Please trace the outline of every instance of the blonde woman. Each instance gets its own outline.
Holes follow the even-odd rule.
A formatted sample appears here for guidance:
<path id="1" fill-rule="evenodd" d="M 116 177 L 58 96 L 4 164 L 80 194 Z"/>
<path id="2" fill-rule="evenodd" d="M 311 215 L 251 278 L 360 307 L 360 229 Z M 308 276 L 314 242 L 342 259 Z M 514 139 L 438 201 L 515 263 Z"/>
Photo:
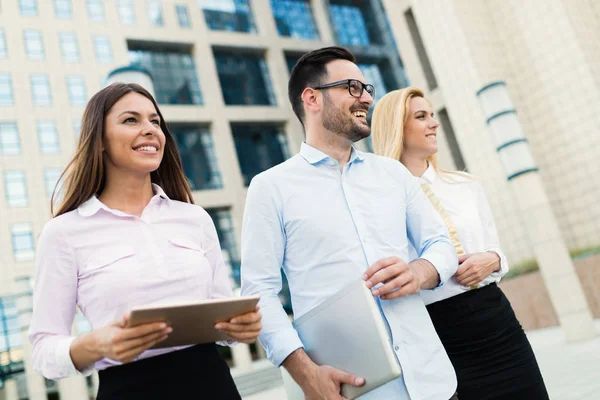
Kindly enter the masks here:
<path id="1" fill-rule="evenodd" d="M 439 336 L 452 362 L 458 376 L 458 395 L 461 400 L 481 400 L 548 399 L 548 395 L 533 352 L 508 300 L 496 284 L 508 270 L 508 264 L 499 246 L 495 224 L 482 187 L 474 177 L 466 173 L 440 170 L 436 164 L 438 122 L 434 118 L 431 104 L 425 99 L 422 90 L 412 87 L 387 93 L 375 106 L 372 123 L 374 153 L 400 160 L 414 176 L 419 177 L 424 190 L 444 220 L 458 254 L 459 267 L 455 275 L 442 287 L 420 292 Z M 413 251 L 412 259 L 418 255 Z"/>

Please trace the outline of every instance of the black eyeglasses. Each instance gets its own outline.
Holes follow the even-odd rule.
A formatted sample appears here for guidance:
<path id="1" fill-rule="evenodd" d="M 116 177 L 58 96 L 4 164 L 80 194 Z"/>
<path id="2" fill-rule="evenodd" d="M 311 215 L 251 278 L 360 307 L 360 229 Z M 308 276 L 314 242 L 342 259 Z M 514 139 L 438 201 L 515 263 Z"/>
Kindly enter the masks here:
<path id="1" fill-rule="evenodd" d="M 360 81 L 355 79 L 348 79 L 325 84 L 312 88 L 318 90 L 347 85 L 349 93 L 352 97 L 359 98 L 362 96 L 364 90 L 366 90 L 369 95 L 374 98 L 375 90 L 374 86 L 370 84 L 364 84 Z"/>

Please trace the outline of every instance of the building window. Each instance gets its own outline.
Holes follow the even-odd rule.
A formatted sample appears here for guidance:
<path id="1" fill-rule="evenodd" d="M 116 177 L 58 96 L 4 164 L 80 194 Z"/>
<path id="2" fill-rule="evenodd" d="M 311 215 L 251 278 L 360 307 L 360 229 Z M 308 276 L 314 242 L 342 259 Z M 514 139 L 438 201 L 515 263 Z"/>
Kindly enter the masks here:
<path id="1" fill-rule="evenodd" d="M 16 262 L 33 260 L 35 256 L 33 234 L 31 226 L 29 223 L 20 223 L 12 225 L 11 230 L 12 236 L 13 254 Z"/>
<path id="2" fill-rule="evenodd" d="M 202 104 L 202 100 L 195 67 L 194 62 L 189 50 L 175 49 L 171 48 L 164 51 L 142 48 L 137 48 L 130 46 L 129 57 L 131 63 L 140 65 L 148 70 L 152 76 L 157 102 L 161 104 Z"/>
<path id="3" fill-rule="evenodd" d="M 38 121 L 37 126 L 38 137 L 40 149 L 40 152 L 44 154 L 57 153 L 59 152 L 59 140 L 57 131 L 56 126 L 54 121 Z"/>
<path id="4" fill-rule="evenodd" d="M 54 192 L 55 188 L 57 188 L 57 193 L 59 188 L 56 187 L 61 174 L 61 169 L 45 169 L 44 173 L 44 177 L 47 199 L 51 199 L 52 195 Z"/>
<path id="5" fill-rule="evenodd" d="M 163 19 L 162 4 L 160 0 L 147 0 L 147 8 L 149 20 L 152 26 L 163 26 Z"/>
<path id="6" fill-rule="evenodd" d="M 0 59 L 2 59 L 7 58 L 8 54 L 7 53 L 7 49 L 5 33 L 4 29 L 0 28 Z"/>
<path id="7" fill-rule="evenodd" d="M 188 8 L 186 5 L 176 5 L 176 12 L 178 20 L 179 26 L 183 28 L 191 28 L 191 22 L 189 17 Z"/>
<path id="8" fill-rule="evenodd" d="M 33 60 L 44 60 L 44 49 L 43 45 L 42 38 L 40 31 L 34 30 L 24 30 L 24 38 L 25 48 L 26 54 L 28 59 Z"/>
<path id="9" fill-rule="evenodd" d="M 19 0 L 20 9 L 21 15 L 26 16 L 34 16 L 38 15 L 37 2 L 37 0 Z"/>
<path id="10" fill-rule="evenodd" d="M 319 37 L 309 0 L 271 0 L 271 6 L 275 20 L 279 35 L 301 39 L 318 39 Z"/>
<path id="11" fill-rule="evenodd" d="M 442 127 L 443 132 L 448 144 L 456 169 L 462 171 L 466 171 L 467 167 L 460 149 L 460 146 L 457 140 L 449 117 L 445 107 L 437 113 L 437 117 Z"/>
<path id="12" fill-rule="evenodd" d="M 302 55 L 303 54 L 287 53 L 286 52 L 285 57 L 288 70 L 290 74 L 292 70 L 295 65 Z"/>
<path id="13" fill-rule="evenodd" d="M 80 58 L 79 53 L 78 45 L 76 35 L 73 33 L 67 33 L 61 32 L 59 34 L 59 38 L 63 60 L 65 62 L 78 62 Z"/>
<path id="14" fill-rule="evenodd" d="M 343 0 L 330 0 L 329 10 L 335 33 L 340 44 L 349 45 L 367 46 L 373 44 L 382 44 L 382 39 L 369 1 Z"/>
<path id="15" fill-rule="evenodd" d="M 24 366 L 23 360 L 22 339 L 21 327 L 20 327 L 18 311 L 14 297 L 5 296 L 0 298 L 0 371 L 9 373 L 23 370 Z M 0 385 L 2 385 L 2 379 L 5 377 L 0 377 Z"/>
<path id="16" fill-rule="evenodd" d="M 69 98 L 71 105 L 85 105 L 87 101 L 87 97 L 85 85 L 83 77 L 79 76 L 67 76 L 66 81 Z"/>
<path id="17" fill-rule="evenodd" d="M 103 22 L 105 17 L 104 16 L 104 8 L 101 0 L 87 0 L 87 6 L 89 18 L 93 21 L 99 22 Z"/>
<path id="18" fill-rule="evenodd" d="M 13 91 L 11 77 L 10 73 L 0 73 L 0 105 L 14 105 L 13 95 Z"/>
<path id="19" fill-rule="evenodd" d="M 71 0 L 54 0 L 53 2 L 54 4 L 55 16 L 60 19 L 71 19 L 72 17 Z"/>
<path id="20" fill-rule="evenodd" d="M 266 62 L 262 56 L 254 55 L 250 54 L 236 53 L 230 50 L 216 50 L 214 54 L 223 95 L 226 105 L 275 105 L 275 100 L 268 72 Z"/>
<path id="21" fill-rule="evenodd" d="M 31 80 L 31 84 L 33 101 L 34 105 L 43 106 L 49 106 L 52 104 L 52 100 L 50 86 L 47 74 L 31 74 L 30 78 Z"/>
<path id="22" fill-rule="evenodd" d="M 235 288 L 240 286 L 240 256 L 235 238 L 236 236 L 234 230 L 230 211 L 228 209 L 218 208 L 214 208 L 206 210 L 213 221 L 215 225 L 225 264 L 231 268 L 231 278 L 233 279 Z"/>
<path id="23" fill-rule="evenodd" d="M 122 25 L 135 25 L 135 14 L 132 2 L 132 0 L 118 0 L 117 4 L 120 21 Z"/>
<path id="24" fill-rule="evenodd" d="M 259 173 L 268 169 L 282 162 L 289 157 L 289 153 L 286 136 L 282 129 L 277 126 L 245 123 L 241 124 L 235 122 L 231 126 L 238 158 L 245 185 L 248 186 L 253 177 Z"/>
<path id="25" fill-rule="evenodd" d="M 7 203 L 10 207 L 26 207 L 28 204 L 28 197 L 27 186 L 24 172 L 20 171 L 4 171 L 4 180 Z"/>
<path id="26" fill-rule="evenodd" d="M 429 90 L 433 90 L 437 88 L 437 81 L 434 73 L 425 47 L 422 40 L 419 29 L 411 9 L 410 9 L 405 12 L 405 18 L 418 56 L 425 76 L 426 78 Z"/>
<path id="27" fill-rule="evenodd" d="M 208 26 L 211 30 L 219 30 L 254 33 L 256 30 L 250 7 L 248 0 L 198 0 L 198 4 L 203 11 L 206 22 Z"/>
<path id="28" fill-rule="evenodd" d="M 95 54 L 98 61 L 102 63 L 113 63 L 113 58 L 111 44 L 108 36 L 94 36 L 93 39 Z"/>
<path id="29" fill-rule="evenodd" d="M 16 123 L 10 122 L 0 122 L 0 155 L 6 156 L 11 155 L 19 155 L 21 151 L 20 142 L 19 136 Z"/>
<path id="30" fill-rule="evenodd" d="M 78 139 L 80 135 L 81 125 L 81 121 L 82 120 L 77 119 L 73 120 L 73 129 L 75 136 L 76 139 Z"/>
<path id="31" fill-rule="evenodd" d="M 361 70 L 366 81 L 366 83 L 371 83 L 376 88 L 374 101 L 376 102 L 387 93 L 387 92 L 398 88 L 398 87 L 388 62 L 384 61 L 378 62 L 369 60 L 362 62 L 359 57 L 357 64 Z"/>
<path id="32" fill-rule="evenodd" d="M 192 190 L 218 189 L 223 187 L 222 180 L 210 132 L 207 128 L 190 125 L 185 125 L 171 124 L 170 129 L 176 141 L 180 154 L 184 172 L 190 183 Z"/>

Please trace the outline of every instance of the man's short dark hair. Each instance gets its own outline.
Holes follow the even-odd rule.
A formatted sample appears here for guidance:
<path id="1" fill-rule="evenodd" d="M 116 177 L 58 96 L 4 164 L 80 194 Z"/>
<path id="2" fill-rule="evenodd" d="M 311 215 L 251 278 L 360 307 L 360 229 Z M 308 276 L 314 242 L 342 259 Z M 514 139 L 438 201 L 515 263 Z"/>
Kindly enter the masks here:
<path id="1" fill-rule="evenodd" d="M 305 88 L 318 86 L 324 83 L 322 81 L 327 75 L 326 64 L 332 61 L 340 59 L 355 62 L 355 57 L 350 51 L 345 48 L 337 46 L 331 46 L 311 51 L 303 55 L 297 62 L 292 70 L 288 84 L 288 96 L 294 112 L 303 125 L 304 113 L 303 102 L 301 96 Z"/>

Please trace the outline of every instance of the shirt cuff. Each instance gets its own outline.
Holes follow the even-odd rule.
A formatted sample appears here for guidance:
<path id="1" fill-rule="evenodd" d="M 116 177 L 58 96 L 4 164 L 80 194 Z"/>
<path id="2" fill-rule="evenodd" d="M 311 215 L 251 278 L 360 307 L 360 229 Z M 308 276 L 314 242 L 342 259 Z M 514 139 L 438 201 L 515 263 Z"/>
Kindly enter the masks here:
<path id="1" fill-rule="evenodd" d="M 454 268 L 449 268 L 448 265 L 449 261 L 450 261 L 447 253 L 439 252 L 430 250 L 422 254 L 420 258 L 425 260 L 432 264 L 437 271 L 439 276 L 440 283 L 435 288 L 443 286 L 445 282 L 453 276 L 456 271 L 458 267 L 458 261 L 455 255 L 454 260 L 456 267 Z M 456 254 L 455 252 L 452 254 Z"/>
<path id="2" fill-rule="evenodd" d="M 508 262 L 505 255 L 504 254 L 500 249 L 496 248 L 492 248 L 485 251 L 490 252 L 496 253 L 499 256 L 500 260 L 500 267 L 499 271 L 494 272 L 489 276 L 497 281 L 501 281 L 500 280 L 509 270 Z"/>
<path id="3" fill-rule="evenodd" d="M 277 340 L 276 350 L 272 344 L 267 350 L 267 355 L 268 357 L 274 365 L 279 367 L 288 356 L 296 350 L 304 347 L 295 329 L 291 328 L 291 329 L 276 333 L 276 337 L 271 338 L 271 341 Z"/>
<path id="4" fill-rule="evenodd" d="M 67 377 L 80 375 L 87 376 L 91 375 L 94 370 L 94 364 L 84 370 L 80 371 L 74 365 L 70 355 L 70 348 L 73 341 L 77 338 L 73 336 L 74 337 L 61 338 L 57 343 L 55 349 L 55 355 L 57 366 L 61 369 L 60 374 L 62 376 Z"/>

